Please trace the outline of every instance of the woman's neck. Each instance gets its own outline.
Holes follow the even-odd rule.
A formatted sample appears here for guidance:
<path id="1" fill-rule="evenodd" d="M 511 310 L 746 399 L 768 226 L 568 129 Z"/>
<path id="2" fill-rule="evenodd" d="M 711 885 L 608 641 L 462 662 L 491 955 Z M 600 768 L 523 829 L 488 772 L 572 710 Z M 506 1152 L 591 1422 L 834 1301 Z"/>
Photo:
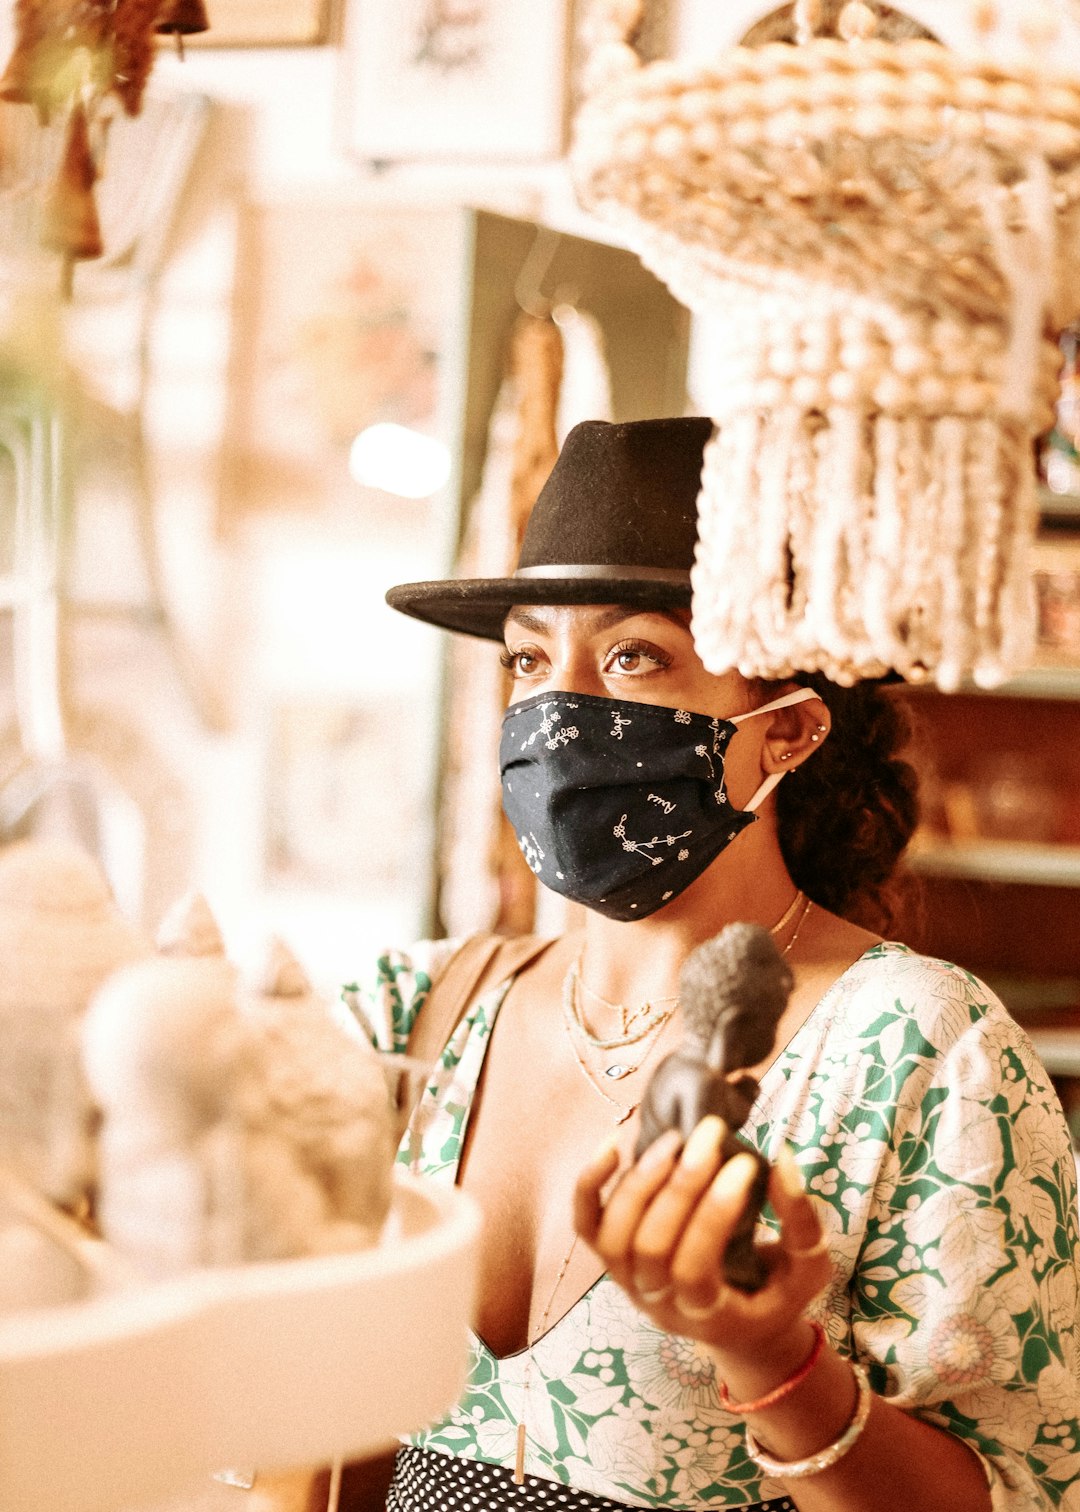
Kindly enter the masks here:
<path id="1" fill-rule="evenodd" d="M 773 834 L 764 825 L 746 831 L 693 883 L 664 908 L 642 920 L 621 922 L 590 911 L 586 918 L 580 965 L 581 980 L 587 988 L 614 1003 L 635 1005 L 676 993 L 681 965 L 692 950 L 734 921 L 756 923 L 769 930 L 783 920 L 797 892 L 784 864 Z M 781 949 L 799 915 L 797 909 L 776 939 Z"/>

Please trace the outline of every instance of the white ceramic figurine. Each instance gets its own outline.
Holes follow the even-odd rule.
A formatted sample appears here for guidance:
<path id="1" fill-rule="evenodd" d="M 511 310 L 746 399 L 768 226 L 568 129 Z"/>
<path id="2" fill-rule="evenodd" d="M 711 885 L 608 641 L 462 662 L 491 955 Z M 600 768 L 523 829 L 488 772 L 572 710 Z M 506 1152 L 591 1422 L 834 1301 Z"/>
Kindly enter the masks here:
<path id="1" fill-rule="evenodd" d="M 287 995 L 242 990 L 236 971 L 218 949 L 184 955 L 184 930 L 172 932 L 171 954 L 137 965 L 113 978 L 96 997 L 87 1018 L 83 1040 L 86 1073 L 102 1110 L 100 1222 L 108 1240 L 151 1275 L 165 1275 L 196 1265 L 285 1258 L 365 1247 L 376 1241 L 388 1210 L 391 1190 L 392 1120 L 385 1080 L 376 1056 L 346 1036 L 297 976 L 295 961 L 270 986 L 288 986 Z M 210 939 L 202 906 L 187 906 L 204 946 Z"/>
<path id="2" fill-rule="evenodd" d="M 55 1237 L 65 1220 L 55 1211 L 46 1231 L 31 1215 L 47 1212 L 49 1204 L 79 1212 L 91 1197 L 95 1178 L 94 1111 L 79 1060 L 78 1028 L 92 993 L 116 969 L 149 954 L 152 946 L 121 916 L 99 865 L 77 846 L 56 840 L 27 840 L 0 849 L 0 1076 L 0 1310 L 70 1300 L 88 1285 L 88 1275 L 78 1259 L 81 1241 L 76 1223 L 69 1223 L 70 1244 L 58 1244 Z"/>

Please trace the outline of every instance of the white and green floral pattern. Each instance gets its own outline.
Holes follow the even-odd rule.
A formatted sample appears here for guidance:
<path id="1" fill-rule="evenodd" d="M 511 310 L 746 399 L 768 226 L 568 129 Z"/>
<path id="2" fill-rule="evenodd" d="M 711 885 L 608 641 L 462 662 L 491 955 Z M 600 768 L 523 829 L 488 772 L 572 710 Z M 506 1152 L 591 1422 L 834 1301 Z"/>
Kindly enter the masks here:
<path id="1" fill-rule="evenodd" d="M 1080 1512 L 1080 1424 L 1078 1420 L 1078 1247 L 1075 1169 L 1058 1101 L 1025 1036 L 986 986 L 967 972 L 893 943 L 871 949 L 840 978 L 767 1073 L 744 1135 L 769 1154 L 787 1139 L 827 1223 L 834 1278 L 813 1308 L 838 1351 L 862 1359 L 879 1394 L 965 1439 L 984 1459 L 995 1512 Z M 411 1439 L 425 1449 L 512 1464 L 517 1422 L 528 1424 L 527 1472 L 644 1507 L 736 1508 L 783 1493 L 747 1460 L 740 1423 L 719 1409 L 712 1365 L 695 1344 L 651 1327 L 605 1276 L 527 1352 L 500 1359 L 474 1338 L 470 1381 L 462 1401 L 447 1419 Z M 506 989 L 505 984 L 482 997 L 459 1026 L 432 1075 L 414 1140 L 406 1139 L 398 1158 L 439 1180 L 454 1181 L 466 1120 L 493 1023 Z M 382 1047 L 404 1050 L 412 1023 L 452 945 L 442 942 L 384 956 L 358 995 Z"/>

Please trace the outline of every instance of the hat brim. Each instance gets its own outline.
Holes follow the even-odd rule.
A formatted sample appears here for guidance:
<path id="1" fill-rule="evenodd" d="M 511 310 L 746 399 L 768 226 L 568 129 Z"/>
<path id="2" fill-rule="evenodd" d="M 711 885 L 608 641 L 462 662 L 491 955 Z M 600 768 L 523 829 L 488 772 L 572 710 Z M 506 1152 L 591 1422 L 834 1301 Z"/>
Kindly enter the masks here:
<path id="1" fill-rule="evenodd" d="M 410 616 L 451 631 L 501 642 L 506 615 L 513 606 L 521 604 L 548 605 L 620 604 L 636 610 L 665 610 L 691 607 L 691 587 L 688 579 L 683 583 L 612 577 L 596 578 L 519 578 L 495 579 L 458 579 L 400 584 L 387 591 L 386 600 L 391 607 Z"/>

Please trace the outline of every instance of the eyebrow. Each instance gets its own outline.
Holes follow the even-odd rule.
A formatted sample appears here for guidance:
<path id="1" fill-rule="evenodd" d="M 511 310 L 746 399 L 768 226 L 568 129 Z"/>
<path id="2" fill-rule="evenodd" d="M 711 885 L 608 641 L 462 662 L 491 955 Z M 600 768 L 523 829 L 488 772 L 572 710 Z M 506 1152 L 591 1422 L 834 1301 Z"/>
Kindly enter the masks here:
<path id="1" fill-rule="evenodd" d="M 591 620 L 591 628 L 596 631 L 602 631 L 624 620 L 646 614 L 657 615 L 681 627 L 683 623 L 674 612 L 663 609 L 617 605 L 597 606 Z M 549 633 L 551 623 L 551 615 L 544 607 L 517 606 L 508 613 L 506 624 L 507 630 L 511 623 L 535 634 Z"/>

